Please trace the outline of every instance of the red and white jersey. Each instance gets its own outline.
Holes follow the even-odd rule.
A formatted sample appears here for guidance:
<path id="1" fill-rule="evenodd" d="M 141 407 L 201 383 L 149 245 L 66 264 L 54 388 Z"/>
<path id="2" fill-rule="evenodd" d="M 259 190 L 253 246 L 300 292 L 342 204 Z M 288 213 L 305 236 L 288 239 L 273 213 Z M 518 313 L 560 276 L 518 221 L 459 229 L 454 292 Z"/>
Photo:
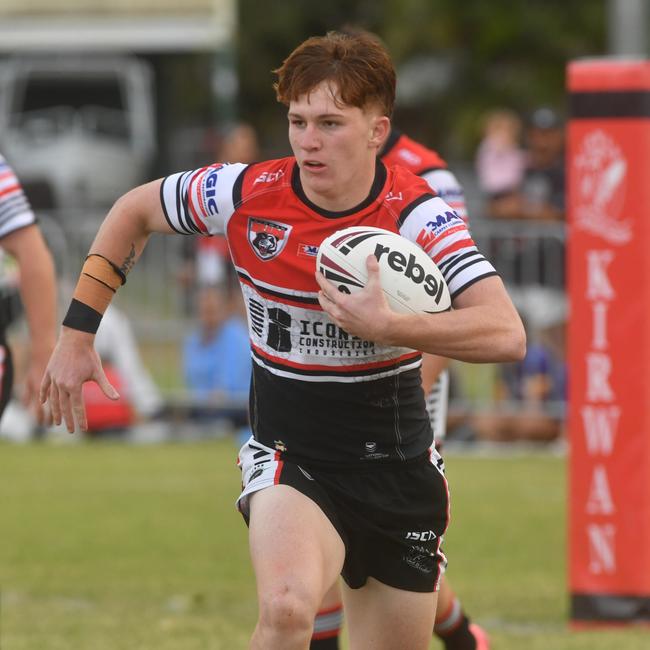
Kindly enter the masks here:
<path id="1" fill-rule="evenodd" d="M 0 154 L 0 239 L 14 231 L 37 222 L 35 216 L 15 174 L 4 158 Z"/>
<path id="2" fill-rule="evenodd" d="M 468 218 L 464 193 L 463 189 L 456 177 L 448 168 L 447 163 L 434 151 L 410 138 L 393 128 L 381 154 L 382 161 L 388 166 L 399 165 L 422 177 L 436 193 L 462 218 L 467 222 Z"/>
<path id="3" fill-rule="evenodd" d="M 320 242 L 337 229 L 361 225 L 378 227 L 397 232 L 420 245 L 433 259 L 444 274 L 453 298 L 476 281 L 495 274 L 492 265 L 479 253 L 462 219 L 419 178 L 401 167 L 387 168 L 378 161 L 374 183 L 367 198 L 355 208 L 341 212 L 325 211 L 311 202 L 303 191 L 294 157 L 251 164 L 219 164 L 166 177 L 161 186 L 161 203 L 170 226 L 179 233 L 226 234 L 247 307 L 254 368 L 251 396 L 252 426 L 257 440 L 292 457 L 341 463 L 407 459 L 427 451 L 432 439 L 420 383 L 420 353 L 410 349 L 386 346 L 353 337 L 333 323 L 319 305 L 314 263 Z"/>

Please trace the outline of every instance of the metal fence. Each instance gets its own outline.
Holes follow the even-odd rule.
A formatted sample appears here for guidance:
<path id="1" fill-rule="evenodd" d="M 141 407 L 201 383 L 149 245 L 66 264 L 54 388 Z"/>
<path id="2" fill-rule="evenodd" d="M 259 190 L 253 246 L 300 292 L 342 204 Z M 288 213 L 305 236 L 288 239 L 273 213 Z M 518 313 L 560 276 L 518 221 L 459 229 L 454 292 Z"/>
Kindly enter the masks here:
<path id="1" fill-rule="evenodd" d="M 180 353 L 182 339 L 193 321 L 187 287 L 179 281 L 179 271 L 184 264 L 183 248 L 186 243 L 181 236 L 154 236 L 150 240 L 127 284 L 118 294 L 115 302 L 130 318 L 146 364 L 166 397 L 180 398 L 183 394 Z M 535 223 L 520 221 L 503 221 L 477 220 L 471 227 L 472 235 L 482 252 L 491 260 L 504 280 L 526 324 L 529 336 L 534 338 L 551 322 L 556 323 L 562 320 L 565 308 L 564 273 L 565 226 L 561 223 Z M 40 223 L 55 258 L 61 289 L 61 305 L 67 305 L 75 282 L 86 254 L 103 218 L 100 214 L 44 213 L 39 215 Z M 463 413 L 494 409 L 501 392 L 501 371 L 498 365 L 478 365 L 454 363 L 452 367 L 452 388 L 451 412 Z M 562 400 L 543 404 L 545 412 L 561 418 L 564 408 Z M 516 402 L 502 398 L 499 409 L 519 409 Z"/>

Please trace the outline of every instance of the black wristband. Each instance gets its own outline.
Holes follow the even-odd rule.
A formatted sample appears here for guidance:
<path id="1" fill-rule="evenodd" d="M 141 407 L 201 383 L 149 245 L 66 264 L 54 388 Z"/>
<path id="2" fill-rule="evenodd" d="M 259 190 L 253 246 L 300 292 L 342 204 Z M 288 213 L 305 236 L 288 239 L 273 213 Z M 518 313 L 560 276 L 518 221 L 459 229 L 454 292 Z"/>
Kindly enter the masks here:
<path id="1" fill-rule="evenodd" d="M 62 324 L 67 327 L 93 334 L 97 332 L 103 315 L 84 303 L 73 298 Z"/>

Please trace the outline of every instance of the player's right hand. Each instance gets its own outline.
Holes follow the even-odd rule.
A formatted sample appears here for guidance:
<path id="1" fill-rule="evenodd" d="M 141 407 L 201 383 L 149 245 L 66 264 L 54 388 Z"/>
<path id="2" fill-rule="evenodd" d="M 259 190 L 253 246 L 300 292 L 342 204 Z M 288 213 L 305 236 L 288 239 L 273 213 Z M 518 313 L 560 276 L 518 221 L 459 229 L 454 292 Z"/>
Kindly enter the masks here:
<path id="1" fill-rule="evenodd" d="M 45 371 L 40 389 L 40 400 L 46 407 L 48 425 L 53 422 L 59 426 L 63 420 L 70 434 L 75 431 L 75 424 L 79 426 L 83 431 L 87 431 L 87 418 L 82 393 L 83 384 L 88 381 L 95 381 L 107 397 L 114 400 L 119 398 L 118 392 L 109 382 L 103 370 L 99 356 L 93 347 L 94 335 L 64 327 Z"/>

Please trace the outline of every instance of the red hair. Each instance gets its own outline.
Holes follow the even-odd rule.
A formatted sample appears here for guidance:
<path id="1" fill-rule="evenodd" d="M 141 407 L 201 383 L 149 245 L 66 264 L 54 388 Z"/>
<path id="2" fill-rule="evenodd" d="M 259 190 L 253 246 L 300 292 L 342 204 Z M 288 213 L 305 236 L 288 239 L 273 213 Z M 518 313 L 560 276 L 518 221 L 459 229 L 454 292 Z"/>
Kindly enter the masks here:
<path id="1" fill-rule="evenodd" d="M 369 105 L 377 105 L 384 115 L 391 117 L 395 99 L 396 76 L 393 64 L 386 49 L 376 36 L 366 32 L 351 34 L 331 32 L 321 37 L 312 37 L 300 44 L 274 72 L 279 80 L 274 84 L 277 100 L 286 105 L 311 91 L 323 81 L 333 82 L 338 92 L 334 99 L 348 105 L 364 109 Z"/>

